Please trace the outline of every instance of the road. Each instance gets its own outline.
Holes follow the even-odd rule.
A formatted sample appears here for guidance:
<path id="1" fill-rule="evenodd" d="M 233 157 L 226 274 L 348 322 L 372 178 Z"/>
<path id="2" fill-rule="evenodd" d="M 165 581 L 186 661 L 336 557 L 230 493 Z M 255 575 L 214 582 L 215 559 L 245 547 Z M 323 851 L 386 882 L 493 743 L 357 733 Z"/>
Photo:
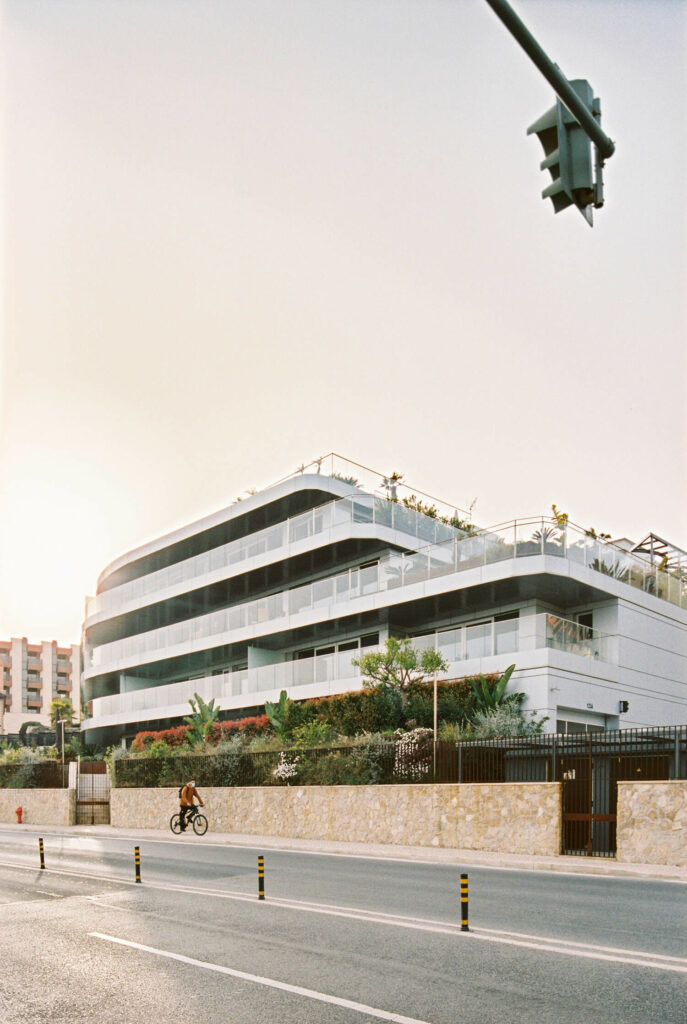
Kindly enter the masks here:
<path id="1" fill-rule="evenodd" d="M 257 849 L 214 845 L 199 839 L 140 840 L 43 833 L 46 869 L 40 871 L 37 834 L 0 829 L 0 956 L 5 967 L 0 992 L 1 1024 L 36 1022 L 163 1022 L 180 1020 L 209 1024 L 368 1024 L 379 1020 L 428 1024 L 526 1024 L 543 1021 L 564 1024 L 683 1024 L 687 1016 L 687 886 L 678 883 L 470 867 L 470 933 L 460 932 L 459 868 L 444 864 L 265 850 L 265 901 L 257 900 Z M 140 846 L 142 883 L 135 884 L 133 847 Z"/>

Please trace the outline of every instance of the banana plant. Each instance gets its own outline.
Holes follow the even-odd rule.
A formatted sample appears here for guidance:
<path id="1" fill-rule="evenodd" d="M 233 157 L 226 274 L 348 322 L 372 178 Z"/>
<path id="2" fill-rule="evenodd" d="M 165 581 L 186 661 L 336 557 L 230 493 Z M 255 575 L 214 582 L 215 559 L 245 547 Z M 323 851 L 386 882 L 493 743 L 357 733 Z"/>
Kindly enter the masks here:
<path id="1" fill-rule="evenodd" d="M 280 739 L 284 739 L 286 732 L 286 720 L 288 699 L 286 690 L 282 690 L 280 694 L 279 703 L 265 702 L 265 712 L 272 728 L 276 736 Z"/>
<path id="2" fill-rule="evenodd" d="M 502 703 L 507 685 L 515 668 L 515 664 L 509 666 L 497 681 L 494 687 L 490 688 L 483 674 L 478 675 L 478 682 L 471 678 L 470 682 L 476 701 L 476 710 L 481 712 L 494 710 Z"/>
<path id="3" fill-rule="evenodd" d="M 196 692 L 193 698 L 188 699 L 193 714 L 183 719 L 190 726 L 189 739 L 193 742 L 201 742 L 206 740 L 214 724 L 218 719 L 220 708 L 215 706 L 215 699 L 213 698 L 207 703 Z"/>

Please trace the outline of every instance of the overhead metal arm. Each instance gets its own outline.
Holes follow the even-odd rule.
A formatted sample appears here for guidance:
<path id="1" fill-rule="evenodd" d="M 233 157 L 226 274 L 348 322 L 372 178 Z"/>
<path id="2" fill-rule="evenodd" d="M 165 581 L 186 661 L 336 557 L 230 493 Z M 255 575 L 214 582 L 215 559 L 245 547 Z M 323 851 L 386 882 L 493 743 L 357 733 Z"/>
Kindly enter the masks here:
<path id="1" fill-rule="evenodd" d="M 615 148 L 613 141 L 604 133 L 593 114 L 580 99 L 558 66 L 554 64 L 506 0 L 485 0 L 506 26 L 554 89 L 556 94 L 595 144 L 602 158 L 607 158 L 614 154 Z"/>

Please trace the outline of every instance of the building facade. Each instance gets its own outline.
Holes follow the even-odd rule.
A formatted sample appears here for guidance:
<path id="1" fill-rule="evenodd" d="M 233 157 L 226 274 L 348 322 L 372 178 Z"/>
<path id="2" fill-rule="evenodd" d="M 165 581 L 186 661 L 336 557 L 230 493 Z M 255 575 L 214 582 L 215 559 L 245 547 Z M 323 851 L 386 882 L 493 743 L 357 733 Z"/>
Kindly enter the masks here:
<path id="1" fill-rule="evenodd" d="M 301 473 L 120 557 L 102 572 L 95 597 L 88 600 L 83 635 L 83 686 L 88 715 L 83 724 L 87 742 L 106 744 L 131 740 L 140 729 L 157 729 L 180 723 L 195 692 L 216 702 L 228 718 L 251 714 L 285 689 L 293 700 L 348 691 L 362 686 L 351 658 L 382 645 L 388 636 L 410 636 L 417 646 L 435 646 L 450 665 L 445 678 L 501 672 L 516 663 L 508 690 L 526 693 L 525 711 L 548 716 L 547 729 L 566 732 L 687 722 L 687 591 L 682 563 L 627 550 L 632 545 L 605 543 L 560 519 L 517 520 L 486 531 L 468 527 L 456 517 L 423 514 L 421 503 L 398 501 L 395 484 L 380 476 L 378 490 L 363 490 L 355 478 L 323 473 Z"/>
<path id="2" fill-rule="evenodd" d="M 0 692 L 0 734 L 17 733 L 24 722 L 31 721 L 49 728 L 50 724 L 50 702 L 56 697 L 66 697 L 71 700 L 78 721 L 80 706 L 81 646 L 60 647 L 55 640 L 32 644 L 24 637 L 0 641 L 0 664 L 2 671 L 2 686 Z"/>

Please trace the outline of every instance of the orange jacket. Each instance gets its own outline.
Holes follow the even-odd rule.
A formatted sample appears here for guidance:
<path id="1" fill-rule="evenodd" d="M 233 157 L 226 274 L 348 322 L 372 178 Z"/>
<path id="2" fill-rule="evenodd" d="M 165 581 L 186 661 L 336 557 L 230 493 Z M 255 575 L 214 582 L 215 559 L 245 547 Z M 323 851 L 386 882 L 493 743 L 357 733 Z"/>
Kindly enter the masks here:
<path id="1" fill-rule="evenodd" d="M 194 802 L 194 797 L 198 799 L 200 805 L 204 807 L 204 803 L 196 787 L 193 787 L 186 783 L 182 790 L 180 800 L 180 806 L 185 807 L 193 806 Z"/>

